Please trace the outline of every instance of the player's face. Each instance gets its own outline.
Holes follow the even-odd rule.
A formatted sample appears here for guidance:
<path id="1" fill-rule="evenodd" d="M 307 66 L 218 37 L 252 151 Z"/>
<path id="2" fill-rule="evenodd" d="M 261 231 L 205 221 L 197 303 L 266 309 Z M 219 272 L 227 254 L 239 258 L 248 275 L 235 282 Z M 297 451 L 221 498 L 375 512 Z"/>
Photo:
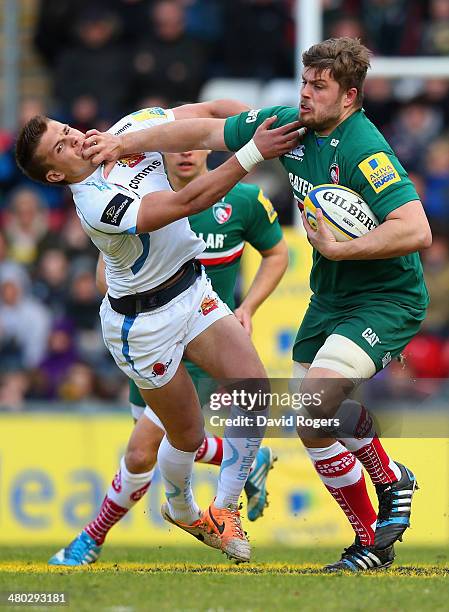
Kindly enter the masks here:
<path id="1" fill-rule="evenodd" d="M 92 171 L 92 164 L 82 158 L 82 150 L 85 137 L 84 133 L 58 121 L 50 120 L 46 131 L 42 137 L 36 152 L 38 156 L 44 159 L 51 168 L 47 173 L 47 179 L 53 182 L 58 182 L 62 180 L 66 180 L 70 182 L 78 180 L 80 176 L 87 175 Z"/>
<path id="2" fill-rule="evenodd" d="M 303 73 L 302 81 L 300 105 L 300 120 L 304 126 L 314 130 L 323 135 L 332 131 L 344 117 L 348 106 L 347 92 L 342 92 L 340 86 L 330 75 L 330 70 L 324 70 L 320 72 L 315 68 L 306 68 Z"/>
<path id="3" fill-rule="evenodd" d="M 201 150 L 195 150 L 178 153 L 168 153 L 164 154 L 165 163 L 168 175 L 182 181 L 192 180 L 198 176 L 207 172 L 207 166 L 206 164 L 209 151 Z"/>

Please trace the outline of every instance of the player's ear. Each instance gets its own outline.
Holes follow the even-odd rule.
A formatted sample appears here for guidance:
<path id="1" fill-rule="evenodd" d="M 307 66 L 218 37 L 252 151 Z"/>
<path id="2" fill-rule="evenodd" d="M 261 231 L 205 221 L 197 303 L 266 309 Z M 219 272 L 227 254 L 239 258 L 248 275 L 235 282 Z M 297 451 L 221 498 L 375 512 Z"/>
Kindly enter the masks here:
<path id="1" fill-rule="evenodd" d="M 346 91 L 345 98 L 345 106 L 351 106 L 357 98 L 358 92 L 357 88 L 353 87 Z"/>
<path id="2" fill-rule="evenodd" d="M 63 181 L 65 178 L 65 174 L 62 172 L 58 171 L 54 169 L 52 169 L 46 172 L 46 179 L 48 182 L 57 183 Z"/>

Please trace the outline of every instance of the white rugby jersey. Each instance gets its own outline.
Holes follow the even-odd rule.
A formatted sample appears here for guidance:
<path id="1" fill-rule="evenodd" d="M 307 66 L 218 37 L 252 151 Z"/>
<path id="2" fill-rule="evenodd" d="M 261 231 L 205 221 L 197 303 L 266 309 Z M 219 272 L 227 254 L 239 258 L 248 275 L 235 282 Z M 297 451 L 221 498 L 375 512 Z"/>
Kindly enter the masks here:
<path id="1" fill-rule="evenodd" d="M 102 166 L 98 167 L 91 175 L 81 182 L 70 185 L 78 215 L 84 229 L 94 243 L 103 254 L 106 268 L 106 277 L 111 297 L 117 297 L 147 291 L 161 284 L 173 275 L 184 263 L 200 254 L 206 245 L 191 229 L 187 218 L 183 218 L 155 231 L 136 234 L 137 217 L 142 197 L 152 192 L 171 189 L 164 167 L 162 155 L 158 152 L 146 152 L 128 156 L 119 160 L 105 180 Z M 147 108 L 125 116 L 107 131 L 116 135 L 138 130 L 174 120 L 173 111 L 160 108 Z"/>

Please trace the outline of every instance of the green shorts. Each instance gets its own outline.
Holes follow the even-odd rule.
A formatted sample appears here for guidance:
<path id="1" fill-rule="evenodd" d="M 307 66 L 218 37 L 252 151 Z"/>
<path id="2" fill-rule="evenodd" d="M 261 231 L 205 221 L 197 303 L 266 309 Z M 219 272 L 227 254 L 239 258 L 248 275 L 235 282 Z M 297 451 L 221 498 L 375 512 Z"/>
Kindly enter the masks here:
<path id="1" fill-rule="evenodd" d="M 351 340 L 361 348 L 373 360 L 377 372 L 384 368 L 391 360 L 398 356 L 419 330 L 420 326 L 426 315 L 426 307 L 414 308 L 410 306 L 393 302 L 375 300 L 358 305 L 341 307 L 324 305 L 313 296 L 297 334 L 293 348 L 293 360 L 302 363 L 312 363 L 318 351 L 330 335 L 338 334 Z"/>
<path id="2" fill-rule="evenodd" d="M 187 361 L 183 361 L 183 362 L 191 377 L 198 394 L 202 406 L 210 401 L 210 394 L 214 392 L 216 385 L 215 381 L 203 370 L 191 362 Z M 146 405 L 137 386 L 133 380 L 129 379 L 129 401 L 130 403 L 140 407 L 145 408 Z"/>

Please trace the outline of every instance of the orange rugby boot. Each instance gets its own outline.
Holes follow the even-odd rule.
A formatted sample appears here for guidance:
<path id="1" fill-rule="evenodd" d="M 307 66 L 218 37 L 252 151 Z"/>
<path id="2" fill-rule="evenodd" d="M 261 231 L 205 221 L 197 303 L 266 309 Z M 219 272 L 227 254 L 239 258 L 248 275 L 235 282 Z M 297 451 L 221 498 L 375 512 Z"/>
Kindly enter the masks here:
<path id="1" fill-rule="evenodd" d="M 234 560 L 238 563 L 250 561 L 251 548 L 250 544 L 242 527 L 239 510 L 236 506 L 230 506 L 227 508 L 216 508 L 213 502 L 203 514 L 203 521 L 208 527 L 212 535 L 213 533 L 219 543 L 218 547 L 230 559 Z"/>
<path id="2" fill-rule="evenodd" d="M 192 535 L 197 539 L 207 545 L 217 549 L 221 549 L 219 538 L 210 530 L 208 525 L 206 525 L 202 516 L 199 516 L 198 520 L 191 524 L 186 524 L 176 520 L 170 515 L 169 505 L 166 502 L 161 505 L 161 515 L 166 521 Z"/>

